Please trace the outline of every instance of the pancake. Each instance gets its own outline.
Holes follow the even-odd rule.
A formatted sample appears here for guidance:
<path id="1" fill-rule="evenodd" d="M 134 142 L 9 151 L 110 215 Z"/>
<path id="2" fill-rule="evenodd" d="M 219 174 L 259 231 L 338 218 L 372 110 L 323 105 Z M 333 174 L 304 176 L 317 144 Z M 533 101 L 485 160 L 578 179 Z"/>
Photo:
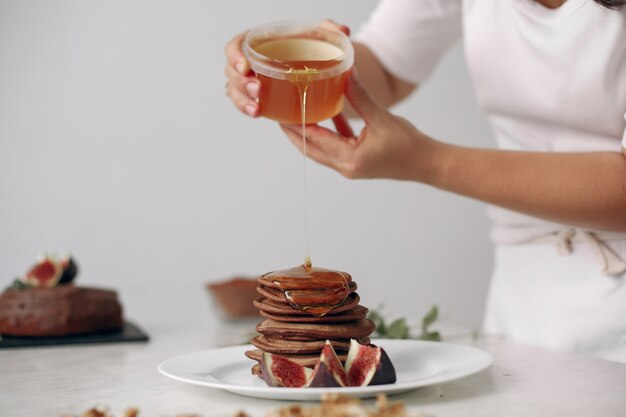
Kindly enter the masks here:
<path id="1" fill-rule="evenodd" d="M 321 339 L 356 339 L 368 337 L 375 329 L 375 325 L 371 320 L 365 319 L 358 320 L 346 323 L 293 323 L 281 322 L 270 319 L 266 319 L 257 325 L 256 330 L 260 333 L 266 336 L 278 338 L 289 338 L 301 336 L 310 337 Z"/>
<path id="2" fill-rule="evenodd" d="M 299 310 L 294 308 L 286 302 L 281 302 L 266 298 L 267 297 L 259 297 L 252 303 L 260 310 L 272 314 L 296 316 L 315 317 L 303 310 Z M 331 315 L 341 313 L 351 309 L 358 305 L 360 301 L 359 295 L 355 292 L 348 296 L 343 305 L 336 307 L 326 314 Z"/>
<path id="3" fill-rule="evenodd" d="M 320 339 L 318 338 L 305 336 L 303 335 L 297 335 L 299 336 L 294 336 L 284 340 L 304 341 L 317 341 Z"/>
<path id="4" fill-rule="evenodd" d="M 323 305 L 330 299 L 337 296 L 337 293 L 341 291 L 345 291 L 345 287 L 340 288 L 323 289 L 313 290 L 307 290 L 307 293 L 311 300 L 310 304 Z M 285 293 L 282 290 L 261 284 L 257 286 L 257 292 L 265 297 L 279 302 L 288 303 Z M 357 289 L 357 284 L 351 281 L 348 285 L 349 293 L 354 293 Z"/>
<path id="5" fill-rule="evenodd" d="M 311 354 L 293 355 L 285 354 L 280 356 L 282 356 L 299 364 L 299 365 L 312 368 L 316 363 L 319 358 L 319 354 Z M 253 349 L 255 350 L 246 351 L 245 354 L 248 358 L 260 363 L 264 351 L 260 349 Z M 338 352 L 337 355 L 340 361 L 344 362 L 347 358 L 347 353 Z"/>
<path id="6" fill-rule="evenodd" d="M 323 317 L 280 314 L 276 314 L 259 309 L 261 316 L 278 321 L 285 322 L 316 323 L 321 323 L 344 322 L 357 320 L 366 318 L 368 313 L 368 309 L 362 306 L 358 305 L 351 309 L 337 314 L 328 314 Z"/>
<path id="7" fill-rule="evenodd" d="M 269 353 L 301 355 L 300 354 L 320 354 L 326 343 L 326 340 L 328 340 L 336 351 L 348 351 L 350 347 L 350 339 L 329 340 L 327 338 L 326 340 L 317 339 L 318 340 L 302 341 L 302 340 L 282 339 L 282 338 L 279 339 L 261 335 L 254 338 L 251 341 L 254 346 Z M 362 344 L 369 344 L 370 339 L 366 337 L 356 340 Z"/>

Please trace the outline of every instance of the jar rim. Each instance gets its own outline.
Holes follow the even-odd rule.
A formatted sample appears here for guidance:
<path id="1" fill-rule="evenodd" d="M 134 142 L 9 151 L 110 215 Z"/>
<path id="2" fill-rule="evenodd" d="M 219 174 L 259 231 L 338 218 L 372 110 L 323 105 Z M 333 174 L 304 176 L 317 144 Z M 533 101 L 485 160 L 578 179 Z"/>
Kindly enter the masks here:
<path id="1" fill-rule="evenodd" d="M 340 75 L 352 67 L 354 60 L 354 49 L 348 37 L 344 33 L 327 29 L 314 24 L 292 21 L 265 24 L 253 29 L 246 34 L 242 47 L 243 52 L 253 71 L 259 74 L 278 79 L 288 79 L 296 81 L 299 77 L 309 79 L 325 79 Z M 312 73 L 295 75 L 288 69 L 275 66 L 270 63 L 271 58 L 258 52 L 253 48 L 254 42 L 263 39 L 267 40 L 298 37 L 316 39 L 329 43 L 341 49 L 343 53 L 338 59 L 337 65 L 319 69 Z"/>

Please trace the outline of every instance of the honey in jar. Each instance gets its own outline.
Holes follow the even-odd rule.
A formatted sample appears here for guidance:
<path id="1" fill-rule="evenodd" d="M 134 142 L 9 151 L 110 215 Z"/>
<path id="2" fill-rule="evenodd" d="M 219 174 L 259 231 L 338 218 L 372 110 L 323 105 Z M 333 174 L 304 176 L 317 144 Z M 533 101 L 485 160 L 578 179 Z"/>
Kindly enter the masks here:
<path id="1" fill-rule="evenodd" d="M 349 40 L 344 34 L 309 25 L 287 23 L 264 26 L 250 31 L 244 40 L 243 50 L 261 84 L 259 100 L 260 115 L 286 124 L 315 123 L 331 118 L 339 113 L 343 106 L 343 94 L 348 71 L 353 64 L 354 52 Z"/>

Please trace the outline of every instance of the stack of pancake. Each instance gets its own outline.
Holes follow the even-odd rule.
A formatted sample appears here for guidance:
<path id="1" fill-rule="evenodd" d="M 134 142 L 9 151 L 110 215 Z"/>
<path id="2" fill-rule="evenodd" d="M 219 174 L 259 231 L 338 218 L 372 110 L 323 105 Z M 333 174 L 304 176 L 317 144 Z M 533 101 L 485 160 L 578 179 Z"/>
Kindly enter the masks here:
<path id="1" fill-rule="evenodd" d="M 269 273 L 258 279 L 257 292 L 261 295 L 253 303 L 266 319 L 258 324 L 256 329 L 259 334 L 250 341 L 257 348 L 246 352 L 248 358 L 260 362 L 264 352 L 279 354 L 307 367 L 314 367 L 327 339 L 331 342 L 340 360 L 345 362 L 350 345 L 350 339 L 355 339 L 362 344 L 369 344 L 369 337 L 375 330 L 375 324 L 366 318 L 369 309 L 359 305 L 360 298 L 356 292 L 357 286 L 348 273 L 303 265 L 286 270 Z M 252 366 L 252 374 L 260 375 L 260 364 Z"/>

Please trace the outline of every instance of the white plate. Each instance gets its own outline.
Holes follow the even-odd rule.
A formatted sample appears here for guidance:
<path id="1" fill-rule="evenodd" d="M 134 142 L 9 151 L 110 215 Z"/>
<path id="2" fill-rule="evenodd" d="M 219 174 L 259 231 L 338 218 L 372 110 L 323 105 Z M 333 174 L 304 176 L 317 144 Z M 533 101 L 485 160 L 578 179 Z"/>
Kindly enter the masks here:
<path id="1" fill-rule="evenodd" d="M 483 370 L 492 363 L 491 354 L 475 348 L 439 342 L 432 342 L 409 340 L 378 339 L 372 341 L 377 345 L 383 347 L 393 362 L 397 375 L 397 383 L 376 386 L 327 388 L 290 388 L 268 387 L 263 380 L 251 374 L 250 370 L 254 362 L 244 356 L 244 352 L 254 348 L 249 345 L 236 346 L 207 350 L 175 357 L 161 363 L 158 368 L 163 375 L 187 383 L 221 389 L 234 393 L 252 397 L 287 400 L 319 400 L 321 395 L 327 393 L 338 393 L 363 398 L 372 397 L 379 393 L 393 394 L 408 391 L 418 387 L 451 381 Z"/>

